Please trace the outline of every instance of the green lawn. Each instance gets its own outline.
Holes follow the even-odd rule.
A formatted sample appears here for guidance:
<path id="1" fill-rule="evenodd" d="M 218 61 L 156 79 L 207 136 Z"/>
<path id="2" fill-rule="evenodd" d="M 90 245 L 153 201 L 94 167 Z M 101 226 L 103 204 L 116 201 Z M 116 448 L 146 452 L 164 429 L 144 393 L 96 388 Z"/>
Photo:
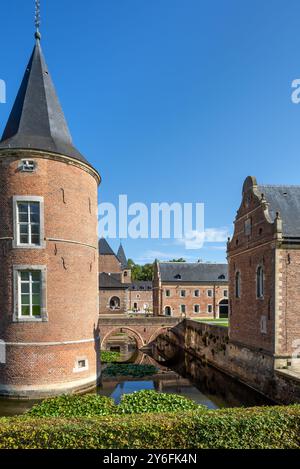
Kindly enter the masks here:
<path id="1" fill-rule="evenodd" d="M 228 319 L 219 319 L 201 318 L 194 318 L 192 319 L 198 322 L 201 322 L 211 324 L 227 327 L 228 327 L 229 324 Z"/>

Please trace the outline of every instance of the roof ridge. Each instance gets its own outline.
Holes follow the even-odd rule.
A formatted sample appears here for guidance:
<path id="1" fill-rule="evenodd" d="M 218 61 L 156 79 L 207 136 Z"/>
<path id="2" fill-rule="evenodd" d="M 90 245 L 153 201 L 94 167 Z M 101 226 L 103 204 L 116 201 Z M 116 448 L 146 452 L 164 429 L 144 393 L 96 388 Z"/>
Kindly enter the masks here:
<path id="1" fill-rule="evenodd" d="M 290 185 L 286 184 L 288 185 L 280 184 L 282 185 L 278 184 L 258 184 L 258 187 L 264 187 L 273 188 L 271 187 L 280 188 L 300 188 L 300 185 Z"/>

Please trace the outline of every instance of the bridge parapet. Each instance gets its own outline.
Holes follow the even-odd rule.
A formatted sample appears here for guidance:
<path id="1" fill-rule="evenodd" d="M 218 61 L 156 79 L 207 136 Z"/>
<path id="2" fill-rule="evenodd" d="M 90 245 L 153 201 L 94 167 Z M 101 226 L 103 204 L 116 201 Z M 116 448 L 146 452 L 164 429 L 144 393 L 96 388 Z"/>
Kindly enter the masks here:
<path id="1" fill-rule="evenodd" d="M 161 334 L 165 331 L 168 331 L 175 327 L 182 322 L 182 318 L 160 316 L 150 317 L 135 317 L 117 316 L 113 317 L 111 316 L 101 317 L 100 315 L 98 326 L 99 326 L 101 341 L 101 347 L 103 348 L 106 341 L 110 336 L 121 332 L 125 332 L 129 335 L 135 338 L 138 348 L 142 348 L 152 342 Z"/>

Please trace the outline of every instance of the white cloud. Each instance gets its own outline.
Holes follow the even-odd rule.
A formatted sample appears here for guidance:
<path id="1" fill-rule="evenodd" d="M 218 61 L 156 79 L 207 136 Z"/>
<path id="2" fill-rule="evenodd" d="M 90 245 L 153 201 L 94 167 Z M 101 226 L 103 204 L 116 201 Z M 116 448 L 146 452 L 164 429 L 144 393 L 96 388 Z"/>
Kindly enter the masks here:
<path id="1" fill-rule="evenodd" d="M 209 228 L 202 232 L 194 230 L 186 234 L 184 238 L 176 240 L 177 244 L 184 245 L 186 249 L 191 250 L 197 250 L 202 249 L 205 243 L 222 243 L 226 242 L 229 235 L 229 230 L 225 226 L 221 228 Z"/>

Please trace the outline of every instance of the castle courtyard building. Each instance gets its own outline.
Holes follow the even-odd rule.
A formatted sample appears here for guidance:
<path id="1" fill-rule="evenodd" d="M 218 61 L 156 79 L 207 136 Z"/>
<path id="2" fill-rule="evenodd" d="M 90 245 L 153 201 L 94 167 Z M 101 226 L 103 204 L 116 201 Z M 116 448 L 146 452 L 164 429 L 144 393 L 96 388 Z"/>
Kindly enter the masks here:
<path id="1" fill-rule="evenodd" d="M 152 281 L 136 281 L 132 280 L 132 275 L 123 246 L 121 244 L 116 255 L 106 240 L 103 237 L 99 242 L 99 307 L 100 315 L 104 314 L 109 315 L 132 313 L 152 313 L 153 309 L 153 304 Z"/>
<path id="2" fill-rule="evenodd" d="M 156 262 L 154 269 L 153 296 L 154 300 L 154 315 L 175 316 L 193 318 L 228 318 L 228 273 L 227 264 L 190 263 L 182 262 Z"/>
<path id="3" fill-rule="evenodd" d="M 42 52 L 38 31 L 35 46 L 0 143 L 0 339 L 5 351 L 0 362 L 0 394 L 15 397 L 36 397 L 93 388 L 99 376 L 99 368 L 96 354 L 98 339 L 97 325 L 98 317 L 98 305 L 97 194 L 100 177 L 98 173 L 73 145 L 70 133 Z"/>
<path id="4" fill-rule="evenodd" d="M 300 186 L 259 185 L 254 177 L 248 177 L 245 181 L 243 187 L 242 201 L 236 216 L 234 234 L 228 245 L 228 256 L 230 279 L 230 339 L 232 343 L 240 344 L 254 351 L 259 351 L 267 357 L 276 369 L 283 368 L 300 369 L 299 358 L 300 319 L 299 308 L 300 262 Z"/>

